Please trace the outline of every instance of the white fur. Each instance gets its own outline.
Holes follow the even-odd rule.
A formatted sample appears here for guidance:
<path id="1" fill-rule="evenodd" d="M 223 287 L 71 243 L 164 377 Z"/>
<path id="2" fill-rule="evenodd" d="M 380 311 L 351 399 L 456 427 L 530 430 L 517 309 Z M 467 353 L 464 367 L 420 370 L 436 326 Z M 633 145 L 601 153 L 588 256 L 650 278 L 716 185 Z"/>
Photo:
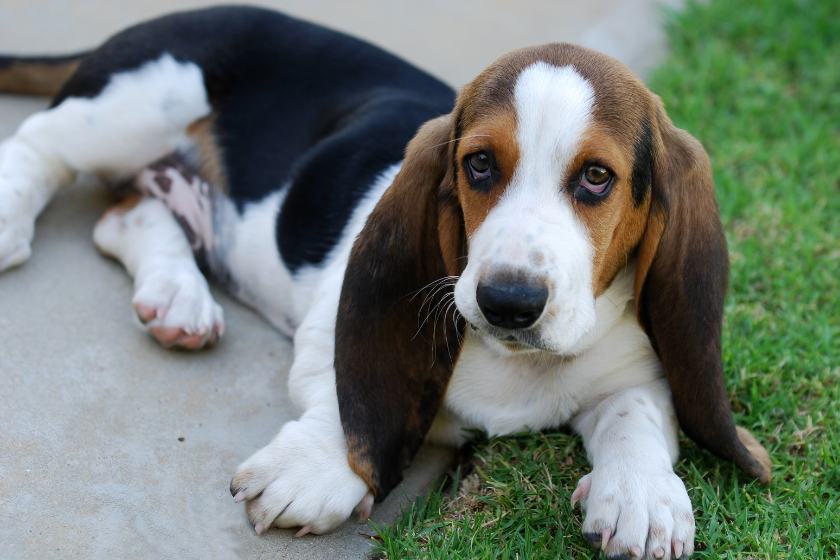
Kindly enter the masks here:
<path id="1" fill-rule="evenodd" d="M 493 332 L 476 303 L 476 289 L 479 282 L 502 270 L 521 271 L 548 284 L 549 296 L 543 315 L 531 329 L 507 333 L 523 345 L 569 356 L 580 339 L 590 332 L 596 321 L 592 283 L 594 251 L 585 227 L 576 216 L 564 184 L 570 163 L 575 156 L 584 132 L 591 122 L 594 100 L 594 88 L 571 67 L 559 68 L 539 61 L 523 71 L 517 79 L 514 95 L 520 158 L 512 178 L 501 198 L 469 240 L 469 261 L 456 286 L 455 299 L 458 309 L 470 323 L 485 331 Z M 491 335 L 486 340 L 502 353 L 508 348 Z"/>
<path id="2" fill-rule="evenodd" d="M 462 427 L 483 429 L 491 436 L 555 427 L 567 423 L 584 403 L 622 389 L 661 378 L 663 374 L 661 365 L 635 318 L 632 305 L 634 262 L 627 269 L 620 271 L 612 285 L 596 301 L 596 326 L 586 351 L 575 357 L 547 354 L 499 352 L 495 344 L 488 344 L 486 337 L 468 331 L 445 398 L 445 408 L 466 424 L 449 428 L 436 424 L 429 439 L 459 445 L 467 434 L 458 431 Z"/>
<path id="3" fill-rule="evenodd" d="M 633 284 L 636 264 L 634 260 L 617 275 L 613 283 L 595 302 L 596 325 L 580 343 L 577 356 L 502 352 L 484 336 L 468 332 L 439 414 L 427 436 L 427 441 L 459 446 L 469 434 L 464 429 L 481 429 L 493 437 L 569 424 L 582 435 L 594 470 L 582 479 L 574 496 L 587 512 L 583 532 L 600 535 L 609 529 L 606 550 L 607 556 L 635 552 L 652 559 L 655 553 L 671 554 L 672 544 L 690 552 L 693 547 L 694 523 L 691 504 L 683 483 L 671 469 L 678 456 L 678 425 L 673 408 L 670 391 L 660 362 L 635 317 Z"/>
<path id="4" fill-rule="evenodd" d="M 147 329 L 158 327 L 179 329 L 188 335 L 200 335 L 204 344 L 215 332 L 221 334 L 224 330 L 223 310 L 212 297 L 207 281 L 197 266 L 189 243 L 181 227 L 165 204 L 160 199 L 146 198 L 126 213 L 109 212 L 104 215 L 94 230 L 94 242 L 102 252 L 119 260 L 134 279 L 135 291 L 132 303 L 156 310 L 155 318 L 145 324 Z"/>
<path id="5" fill-rule="evenodd" d="M 317 534 L 328 532 L 346 520 L 368 492 L 367 484 L 350 468 L 347 459 L 348 448 L 336 406 L 327 405 L 310 409 L 298 420 L 287 423 L 270 443 L 247 460 L 237 470 L 233 483 L 247 501 L 246 508 L 249 518 L 261 533 L 263 528 L 308 526 Z"/>
<path id="6" fill-rule="evenodd" d="M 220 196 L 214 201 L 214 229 L 215 233 L 212 250 L 209 255 L 211 268 L 230 276 L 233 281 L 231 288 L 238 298 L 258 310 L 279 330 L 289 336 L 293 335 L 299 321 L 292 311 L 294 307 L 295 286 L 290 272 L 282 262 L 278 249 L 275 235 L 277 216 L 286 191 L 278 191 L 260 201 L 247 204 L 240 214 L 230 200 Z"/>
<path id="7" fill-rule="evenodd" d="M 665 554 L 681 550 L 688 554 L 693 551 L 694 523 L 691 503 L 683 483 L 671 467 L 677 456 L 677 426 L 667 380 L 661 379 L 617 392 L 582 410 L 572 421 L 574 428 L 582 434 L 593 470 L 581 479 L 572 499 L 579 499 L 586 515 L 582 529 L 585 534 L 602 535 L 602 548 L 607 556 L 637 552 L 647 558 L 661 557 Z"/>
<path id="8" fill-rule="evenodd" d="M 210 258 L 212 267 L 226 276 L 230 275 L 237 297 L 258 310 L 277 328 L 292 337 L 310 311 L 313 302 L 321 300 L 328 278 L 333 278 L 333 289 L 340 291 L 341 282 L 352 245 L 376 203 L 393 180 L 400 168 L 399 163 L 384 171 L 355 210 L 338 243 L 320 266 L 302 268 L 293 276 L 283 263 L 276 242 L 277 217 L 287 192 L 285 187 L 257 202 L 247 204 L 240 214 L 232 202 L 221 196 L 214 201 L 214 240 Z M 338 294 L 335 294 L 335 310 L 338 304 Z"/>
<path id="9" fill-rule="evenodd" d="M 71 181 L 77 171 L 93 172 L 110 176 L 123 176 L 136 172 L 145 165 L 177 149 L 185 149 L 190 145 L 184 129 L 192 122 L 210 112 L 200 68 L 195 64 L 178 62 L 166 53 L 157 60 L 149 62 L 137 70 L 116 74 L 99 95 L 93 98 L 68 98 L 57 107 L 31 115 L 12 138 L 3 143 L 0 149 L 0 271 L 23 262 L 29 257 L 35 219 L 58 189 Z"/>

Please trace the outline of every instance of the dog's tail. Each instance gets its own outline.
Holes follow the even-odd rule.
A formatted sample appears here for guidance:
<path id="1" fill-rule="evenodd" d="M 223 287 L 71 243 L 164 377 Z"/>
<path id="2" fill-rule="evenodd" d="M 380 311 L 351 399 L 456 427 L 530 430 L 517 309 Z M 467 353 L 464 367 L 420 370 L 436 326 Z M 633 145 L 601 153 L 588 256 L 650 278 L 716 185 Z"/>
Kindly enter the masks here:
<path id="1" fill-rule="evenodd" d="M 84 52 L 71 55 L 54 57 L 30 57 L 0 56 L 0 92 L 7 93 L 48 96 L 55 96 L 60 90 L 62 86 L 73 74 L 81 61 L 88 53 Z"/>

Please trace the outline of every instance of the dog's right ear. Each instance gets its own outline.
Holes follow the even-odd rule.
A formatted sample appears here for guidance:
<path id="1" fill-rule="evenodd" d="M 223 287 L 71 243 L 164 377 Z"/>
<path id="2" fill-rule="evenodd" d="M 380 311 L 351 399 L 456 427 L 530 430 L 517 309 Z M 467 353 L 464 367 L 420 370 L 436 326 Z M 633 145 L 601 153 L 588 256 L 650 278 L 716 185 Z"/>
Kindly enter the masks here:
<path id="1" fill-rule="evenodd" d="M 345 275 L 336 323 L 336 384 L 342 425 L 348 441 L 350 466 L 368 482 L 378 502 L 402 479 L 402 473 L 420 447 L 442 401 L 457 358 L 463 322 L 455 319 L 453 290 L 464 240 L 463 218 L 454 187 L 451 163 L 452 118 L 449 114 L 426 123 L 408 145 L 401 171 L 375 208 L 354 245 Z"/>

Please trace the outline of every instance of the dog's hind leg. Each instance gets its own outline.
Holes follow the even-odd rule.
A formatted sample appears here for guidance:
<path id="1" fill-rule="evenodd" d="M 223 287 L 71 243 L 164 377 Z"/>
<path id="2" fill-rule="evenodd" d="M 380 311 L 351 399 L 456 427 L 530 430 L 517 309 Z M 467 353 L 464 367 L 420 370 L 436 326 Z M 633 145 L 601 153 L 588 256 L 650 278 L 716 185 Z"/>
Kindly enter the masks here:
<path id="1" fill-rule="evenodd" d="M 132 301 L 139 320 L 163 346 L 178 346 L 190 349 L 198 349 L 208 344 L 213 344 L 224 331 L 223 311 L 211 295 L 206 279 L 198 268 L 189 239 L 181 225 L 163 201 L 133 193 L 129 198 L 108 210 L 98 222 L 94 231 L 94 242 L 100 251 L 119 260 L 134 279 L 135 291 Z"/>
<path id="2" fill-rule="evenodd" d="M 23 123 L 14 136 L 0 144 L 0 272 L 25 261 L 30 255 L 35 219 L 60 187 L 72 181 L 77 171 L 97 173 L 109 178 L 127 177 L 135 174 L 146 165 L 176 150 L 190 148 L 192 143 L 186 132 L 188 125 L 210 113 L 202 71 L 196 64 L 176 61 L 170 54 L 164 54 L 157 59 L 148 61 L 134 69 L 111 75 L 104 87 L 95 96 L 75 97 L 73 90 L 55 107 L 32 115 Z"/>

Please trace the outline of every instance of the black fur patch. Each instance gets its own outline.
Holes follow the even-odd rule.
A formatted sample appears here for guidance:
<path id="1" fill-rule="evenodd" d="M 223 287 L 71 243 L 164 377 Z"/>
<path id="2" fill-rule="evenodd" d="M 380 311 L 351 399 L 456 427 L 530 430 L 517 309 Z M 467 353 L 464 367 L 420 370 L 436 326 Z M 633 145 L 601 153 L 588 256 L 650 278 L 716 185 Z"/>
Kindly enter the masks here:
<path id="1" fill-rule="evenodd" d="M 652 183 L 652 133 L 650 120 L 646 118 L 642 123 L 642 129 L 634 144 L 634 160 L 631 178 L 631 187 L 634 204 L 637 206 L 643 203 Z"/>
<path id="2" fill-rule="evenodd" d="M 402 160 L 405 146 L 423 122 L 435 117 L 447 109 L 442 102 L 437 108 L 407 92 L 377 92 L 376 97 L 354 112 L 351 124 L 332 133 L 319 142 L 300 159 L 289 191 L 279 215 L 277 228 L 278 244 L 285 263 L 293 271 L 305 265 L 321 263 L 340 238 L 354 210 L 379 175 L 392 165 Z"/>
<path id="3" fill-rule="evenodd" d="M 455 117 L 454 123 L 452 147 L 451 154 L 452 154 L 451 167 L 453 172 L 454 184 L 458 184 L 458 178 L 460 170 L 460 165 L 456 158 L 464 126 L 463 119 L 463 109 L 459 109 Z"/>
<path id="4" fill-rule="evenodd" d="M 216 116 L 214 130 L 228 178 L 228 195 L 239 209 L 285 187 L 289 189 L 277 223 L 278 246 L 285 264 L 294 272 L 304 265 L 319 265 L 339 239 L 355 207 L 379 174 L 402 159 L 405 146 L 423 122 L 450 111 L 455 97 L 451 88 L 390 54 L 360 40 L 265 9 L 230 6 L 173 14 L 133 27 L 113 37 L 86 58 L 52 102 L 55 106 L 67 97 L 94 97 L 103 90 L 114 73 L 133 70 L 168 53 L 179 61 L 194 62 L 202 69 L 208 96 Z"/>

